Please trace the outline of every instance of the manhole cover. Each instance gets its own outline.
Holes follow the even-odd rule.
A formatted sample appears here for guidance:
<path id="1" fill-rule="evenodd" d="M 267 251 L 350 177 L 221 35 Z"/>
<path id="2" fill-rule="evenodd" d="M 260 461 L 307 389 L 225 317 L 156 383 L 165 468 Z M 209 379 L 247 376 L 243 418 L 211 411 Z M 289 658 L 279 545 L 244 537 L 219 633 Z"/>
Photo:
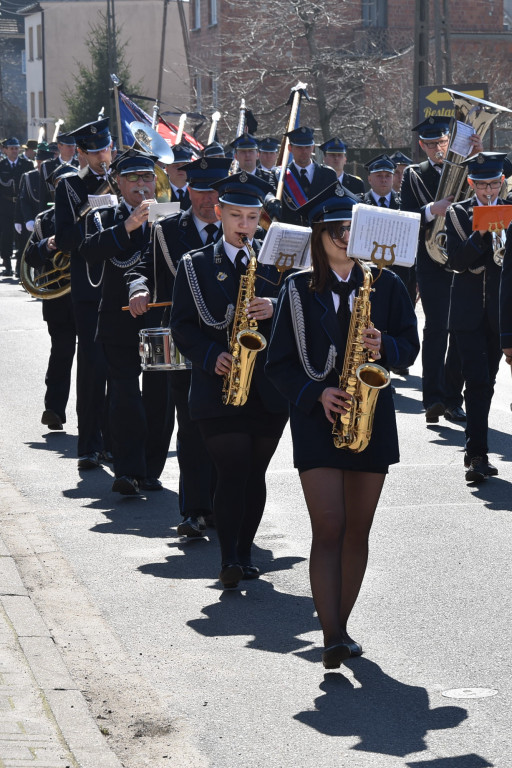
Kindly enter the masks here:
<path id="1" fill-rule="evenodd" d="M 495 695 L 499 692 L 495 689 L 481 688 L 463 688 L 459 689 L 454 689 L 443 691 L 442 695 L 449 698 L 464 699 L 472 699 L 490 697 Z"/>

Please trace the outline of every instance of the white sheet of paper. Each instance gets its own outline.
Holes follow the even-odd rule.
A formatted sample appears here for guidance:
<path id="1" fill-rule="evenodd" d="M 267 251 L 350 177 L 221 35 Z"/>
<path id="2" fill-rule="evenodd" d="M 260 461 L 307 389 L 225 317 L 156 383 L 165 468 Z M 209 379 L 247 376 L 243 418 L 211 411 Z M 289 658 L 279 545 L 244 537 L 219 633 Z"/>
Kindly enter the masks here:
<path id="1" fill-rule="evenodd" d="M 349 257 L 374 262 L 384 259 L 383 266 L 387 267 L 393 264 L 410 267 L 415 263 L 421 216 L 420 214 L 361 204 L 357 204 L 353 209 L 353 215 L 347 251 Z"/>
<path id="2" fill-rule="evenodd" d="M 164 202 L 162 203 L 154 202 L 149 204 L 148 221 L 151 223 L 158 219 L 163 218 L 178 212 L 180 209 L 180 202 Z"/>
<path id="3" fill-rule="evenodd" d="M 110 194 L 105 194 L 101 195 L 89 195 L 88 198 L 89 203 L 92 209 L 95 209 L 101 207 L 109 207 L 118 205 L 118 199 L 116 195 Z"/>
<path id="4" fill-rule="evenodd" d="M 287 268 L 304 269 L 310 267 L 310 242 L 311 228 L 277 222 L 272 222 L 268 230 L 258 257 L 259 263 L 273 265 L 280 269 Z"/>
<path id="5" fill-rule="evenodd" d="M 455 135 L 450 147 L 450 151 L 454 152 L 464 157 L 467 157 L 472 149 L 472 144 L 469 138 L 475 131 L 471 125 L 457 121 Z"/>

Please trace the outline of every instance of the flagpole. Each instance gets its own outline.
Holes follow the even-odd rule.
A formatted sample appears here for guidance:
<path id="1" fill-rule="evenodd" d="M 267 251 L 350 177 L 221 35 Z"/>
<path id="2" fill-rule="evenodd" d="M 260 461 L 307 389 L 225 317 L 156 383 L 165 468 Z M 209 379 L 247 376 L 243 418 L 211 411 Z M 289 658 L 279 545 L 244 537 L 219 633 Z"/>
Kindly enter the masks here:
<path id="1" fill-rule="evenodd" d="M 121 84 L 119 79 L 116 74 L 111 74 L 110 76 L 113 84 L 114 92 L 115 113 L 116 117 L 116 122 L 119 144 L 120 147 L 124 147 L 121 120 L 120 114 L 119 99 L 119 88 Z"/>

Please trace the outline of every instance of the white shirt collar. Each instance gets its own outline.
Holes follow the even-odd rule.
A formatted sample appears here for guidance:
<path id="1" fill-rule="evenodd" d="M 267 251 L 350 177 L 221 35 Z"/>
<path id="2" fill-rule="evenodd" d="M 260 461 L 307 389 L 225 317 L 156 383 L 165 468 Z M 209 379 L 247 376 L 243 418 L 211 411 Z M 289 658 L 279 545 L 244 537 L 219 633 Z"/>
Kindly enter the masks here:
<path id="1" fill-rule="evenodd" d="M 223 234 L 223 244 L 225 252 L 232 264 L 236 264 L 235 263 L 236 256 L 239 250 L 244 250 L 246 257 L 243 262 L 247 265 L 249 261 L 249 257 L 247 254 L 247 249 L 241 246 L 239 247 L 234 246 L 226 241 Z M 252 240 L 249 240 L 250 244 L 252 245 Z"/>

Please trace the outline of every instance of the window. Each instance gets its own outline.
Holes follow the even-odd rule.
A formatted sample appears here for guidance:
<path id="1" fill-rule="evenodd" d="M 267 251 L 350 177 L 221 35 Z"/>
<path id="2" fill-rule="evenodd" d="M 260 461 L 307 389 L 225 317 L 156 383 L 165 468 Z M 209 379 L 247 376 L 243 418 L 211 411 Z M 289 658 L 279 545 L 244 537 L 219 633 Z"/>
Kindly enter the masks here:
<path id="1" fill-rule="evenodd" d="M 218 81 L 215 73 L 211 72 L 209 78 L 210 76 L 210 83 L 211 99 L 212 107 L 215 109 L 218 105 Z"/>
<path id="2" fill-rule="evenodd" d="M 193 0 L 193 29 L 201 29 L 201 0 Z"/>
<path id="3" fill-rule="evenodd" d="M 39 117 L 43 117 L 45 116 L 44 103 L 44 96 L 42 91 L 41 90 L 38 94 Z"/>
<path id="4" fill-rule="evenodd" d="M 21 52 L 21 70 L 23 75 L 26 75 L 26 51 L 24 48 Z"/>
<path id="5" fill-rule="evenodd" d="M 35 106 L 35 92 L 30 92 L 30 114 L 31 118 L 35 118 L 36 117 Z"/>
<path id="6" fill-rule="evenodd" d="M 34 31 L 33 27 L 29 27 L 28 29 L 28 33 L 29 55 L 29 61 L 33 61 L 34 60 L 33 31 Z"/>
<path id="7" fill-rule="evenodd" d="M 362 0 L 362 18 L 363 26 L 368 27 L 378 27 L 380 28 L 387 27 L 387 0 Z"/>
<path id="8" fill-rule="evenodd" d="M 217 24 L 217 0 L 209 0 L 209 25 L 212 26 Z"/>
<path id="9" fill-rule="evenodd" d="M 38 59 L 42 59 L 42 27 L 41 25 L 37 25 L 37 51 L 36 58 Z"/>

